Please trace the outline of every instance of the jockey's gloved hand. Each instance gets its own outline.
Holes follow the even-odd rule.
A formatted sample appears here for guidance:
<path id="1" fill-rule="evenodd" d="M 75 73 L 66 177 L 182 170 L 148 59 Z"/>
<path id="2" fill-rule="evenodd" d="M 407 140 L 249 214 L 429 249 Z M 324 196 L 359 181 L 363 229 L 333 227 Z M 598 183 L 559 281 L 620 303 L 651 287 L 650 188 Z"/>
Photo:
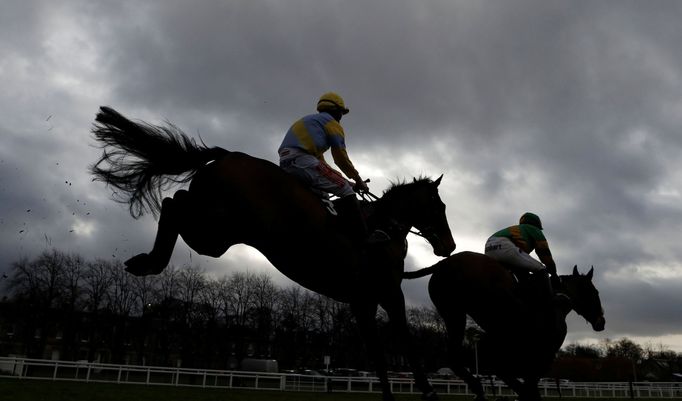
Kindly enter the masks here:
<path id="1" fill-rule="evenodd" d="M 357 192 L 365 192 L 369 190 L 369 189 L 366 183 L 370 180 L 364 181 L 360 178 L 361 179 L 356 180 L 354 186 L 353 184 L 353 189 Z"/>

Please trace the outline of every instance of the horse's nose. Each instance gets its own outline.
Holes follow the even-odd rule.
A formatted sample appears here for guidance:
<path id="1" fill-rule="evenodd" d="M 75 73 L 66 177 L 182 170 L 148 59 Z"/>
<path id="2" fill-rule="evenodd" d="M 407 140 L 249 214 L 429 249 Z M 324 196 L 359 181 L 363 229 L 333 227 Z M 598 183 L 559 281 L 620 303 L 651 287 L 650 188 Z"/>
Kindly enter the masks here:
<path id="1" fill-rule="evenodd" d="M 453 239 L 447 242 L 449 243 L 442 243 L 438 250 L 434 253 L 438 256 L 442 257 L 446 257 L 450 255 L 456 248 L 456 245 Z"/>
<path id="2" fill-rule="evenodd" d="M 603 331 L 605 328 L 605 318 L 602 316 L 600 316 L 596 321 L 592 323 L 592 329 L 598 332 Z"/>

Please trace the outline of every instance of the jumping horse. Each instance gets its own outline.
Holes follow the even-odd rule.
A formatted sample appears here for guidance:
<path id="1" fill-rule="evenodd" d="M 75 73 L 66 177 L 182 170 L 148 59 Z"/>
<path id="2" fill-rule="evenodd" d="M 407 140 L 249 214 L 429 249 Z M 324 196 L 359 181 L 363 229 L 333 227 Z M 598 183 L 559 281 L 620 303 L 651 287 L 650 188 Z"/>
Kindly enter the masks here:
<path id="1" fill-rule="evenodd" d="M 562 286 L 561 293 L 565 294 L 564 302 L 557 302 L 550 307 L 550 313 L 539 313 L 537 305 L 530 305 L 525 297 L 519 295 L 510 271 L 494 260 L 482 254 L 471 252 L 460 252 L 444 259 L 432 266 L 403 274 L 405 279 L 411 279 L 431 274 L 428 286 L 430 298 L 444 321 L 448 337 L 448 358 L 451 370 L 466 382 L 476 395 L 476 400 L 485 400 L 485 393 L 479 380 L 465 367 L 462 356 L 467 314 L 485 331 L 485 336 L 495 363 L 494 372 L 524 401 L 541 399 L 538 389 L 538 381 L 550 367 L 567 334 L 566 317 L 572 309 L 587 320 L 595 331 L 604 331 L 605 321 L 599 294 L 592 282 L 593 268 L 586 274 L 580 274 L 575 266 L 571 275 L 561 275 Z"/>
<path id="2" fill-rule="evenodd" d="M 282 273 L 304 287 L 350 305 L 380 380 L 384 400 L 393 400 L 383 350 L 377 334 L 376 313 L 379 304 L 385 310 L 411 364 L 416 384 L 428 400 L 437 398 L 413 349 L 406 321 L 404 296 L 401 289 L 407 235 L 413 227 L 430 243 L 436 255 L 446 257 L 456 248 L 438 191 L 442 176 L 435 180 L 420 178 L 411 182 L 395 184 L 373 203 L 368 225 L 389 233 L 390 239 L 364 250 L 360 249 L 343 228 L 343 220 L 331 215 L 317 196 L 294 177 L 270 162 L 241 153 L 196 143 L 175 126 L 156 126 L 140 121 L 131 121 L 109 107 L 101 107 L 91 131 L 103 150 L 101 158 L 89 168 L 95 178 L 113 188 L 114 199 L 129 205 L 131 216 L 137 218 L 149 211 L 159 216 L 157 233 L 152 251 L 134 256 L 126 262 L 126 270 L 135 275 L 159 274 L 167 265 L 179 235 L 198 254 L 219 257 L 233 245 L 241 243 L 256 248 Z M 186 182 L 190 187 L 175 192 L 173 197 L 163 198 L 163 192 Z"/>

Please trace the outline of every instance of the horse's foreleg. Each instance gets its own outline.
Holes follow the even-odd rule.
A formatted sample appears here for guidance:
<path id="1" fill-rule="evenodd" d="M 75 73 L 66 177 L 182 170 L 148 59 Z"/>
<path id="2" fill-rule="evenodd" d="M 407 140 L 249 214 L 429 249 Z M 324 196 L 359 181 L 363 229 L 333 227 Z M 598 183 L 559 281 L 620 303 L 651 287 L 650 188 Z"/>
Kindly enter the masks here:
<path id="1" fill-rule="evenodd" d="M 179 212 L 180 206 L 186 198 L 188 194 L 185 190 L 178 190 L 173 198 L 165 198 L 162 204 L 162 208 L 157 230 L 157 233 L 153 247 L 149 254 L 157 265 L 163 270 L 169 263 L 179 234 Z"/>
<path id="2" fill-rule="evenodd" d="M 538 386 L 539 378 L 535 377 L 524 377 L 524 382 L 521 387 L 519 393 L 518 391 L 520 401 L 538 401 L 542 400 Z"/>
<path id="3" fill-rule="evenodd" d="M 379 339 L 376 323 L 376 318 L 377 304 L 351 303 L 351 310 L 356 319 L 360 333 L 365 343 L 366 347 L 371 359 L 374 363 L 375 370 L 381 386 L 383 399 L 385 401 L 394 401 L 394 397 L 391 390 L 383 348 Z"/>
<path id="4" fill-rule="evenodd" d="M 513 376 L 501 375 L 500 377 L 508 387 L 518 394 L 520 397 L 524 390 L 523 389 L 523 383 Z"/>
<path id="5" fill-rule="evenodd" d="M 139 254 L 128 260 L 125 263 L 127 271 L 137 276 L 143 276 L 161 273 L 169 263 L 174 248 L 179 234 L 178 223 L 178 204 L 187 194 L 185 190 L 181 190 L 176 193 L 175 198 L 165 198 L 162 203 L 161 213 L 160 213 L 156 237 L 152 250 L 148 253 Z"/>
<path id="6" fill-rule="evenodd" d="M 438 397 L 428 379 L 424 370 L 421 359 L 417 352 L 413 338 L 409 331 L 406 317 L 404 296 L 399 287 L 386 301 L 381 303 L 381 305 L 387 313 L 394 332 L 398 337 L 404 354 L 407 358 L 412 369 L 416 386 L 422 391 L 422 398 L 425 400 L 436 400 Z"/>

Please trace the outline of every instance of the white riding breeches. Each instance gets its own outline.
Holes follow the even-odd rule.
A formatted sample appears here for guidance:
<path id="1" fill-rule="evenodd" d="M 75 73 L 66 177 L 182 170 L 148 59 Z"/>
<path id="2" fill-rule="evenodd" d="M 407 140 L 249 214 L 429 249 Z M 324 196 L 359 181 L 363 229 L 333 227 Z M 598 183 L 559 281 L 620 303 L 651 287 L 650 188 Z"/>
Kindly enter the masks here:
<path id="1" fill-rule="evenodd" d="M 534 272 L 544 270 L 545 266 L 515 245 L 510 239 L 502 237 L 490 237 L 486 243 L 485 248 L 485 255 L 491 257 L 497 261 L 513 267 Z"/>
<path id="2" fill-rule="evenodd" d="M 333 194 L 341 198 L 356 194 L 348 180 L 335 170 L 330 167 L 327 163 L 319 159 L 314 156 L 296 149 L 288 148 L 280 149 L 280 165 L 285 171 L 298 177 L 314 189 L 327 193 Z"/>

